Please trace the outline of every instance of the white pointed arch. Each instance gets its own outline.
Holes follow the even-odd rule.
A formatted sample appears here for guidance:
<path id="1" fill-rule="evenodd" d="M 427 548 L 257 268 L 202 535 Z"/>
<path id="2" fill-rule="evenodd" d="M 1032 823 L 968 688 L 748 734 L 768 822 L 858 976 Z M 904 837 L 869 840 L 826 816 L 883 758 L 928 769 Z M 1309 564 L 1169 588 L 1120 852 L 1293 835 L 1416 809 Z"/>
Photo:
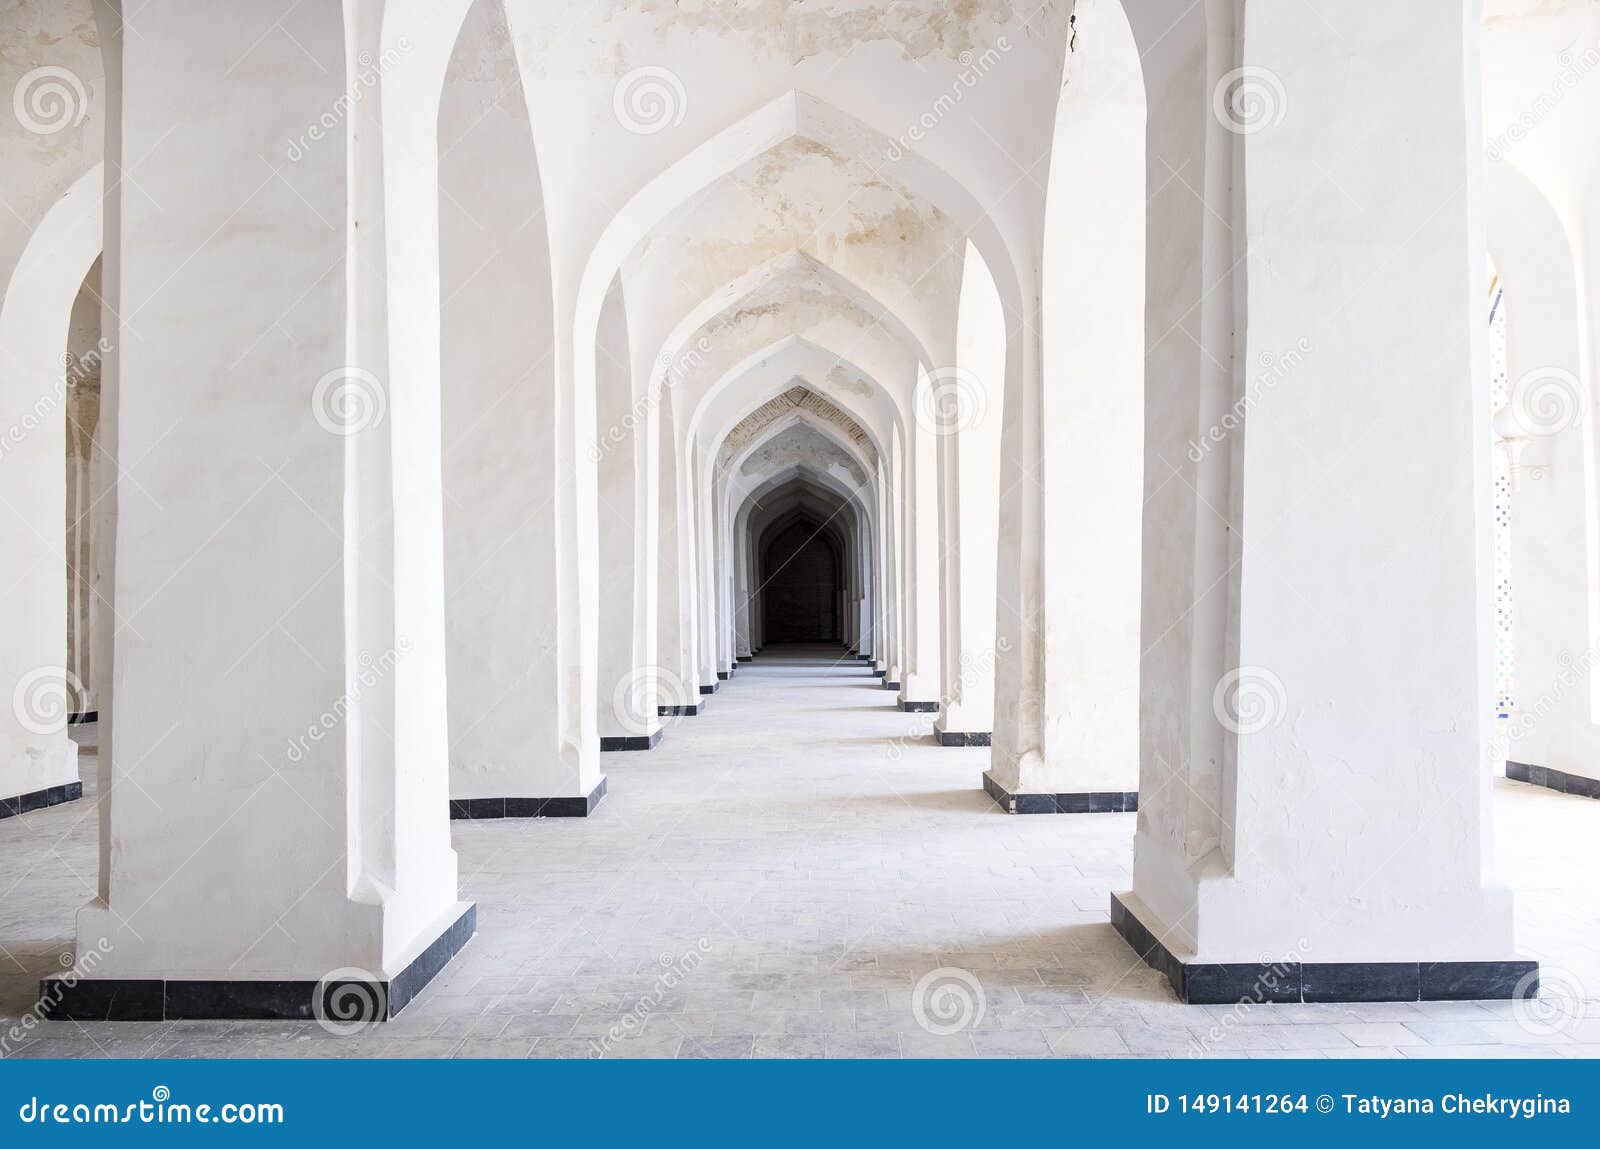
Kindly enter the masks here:
<path id="1" fill-rule="evenodd" d="M 860 469 L 863 486 L 870 484 L 876 464 L 877 453 L 868 454 L 860 443 L 854 440 L 835 422 L 804 406 L 796 406 L 776 417 L 748 441 L 740 445 L 727 457 L 723 472 L 730 476 L 739 476 L 746 459 L 781 435 L 797 426 L 802 426 L 815 431 L 835 445 Z M 722 454 L 720 446 L 713 458 L 722 464 Z"/>
<path id="2" fill-rule="evenodd" d="M 936 357 L 896 311 L 870 292 L 825 263 L 802 251 L 788 251 L 728 282 L 679 319 L 669 333 L 655 359 L 649 386 L 654 397 L 670 376 L 680 374 L 695 336 L 710 327 L 721 317 L 736 313 L 743 303 L 784 280 L 811 284 L 835 295 L 868 316 L 895 343 L 908 349 L 924 363 L 933 364 Z"/>
<path id="3" fill-rule="evenodd" d="M 788 381 L 798 374 L 807 379 L 807 387 L 841 408 L 867 432 L 880 457 L 887 458 L 887 431 L 903 427 L 909 417 L 909 397 L 898 397 L 874 375 L 850 356 L 851 349 L 836 348 L 830 339 L 790 335 L 754 351 L 724 371 L 704 392 L 686 420 L 686 435 L 699 434 L 704 423 L 723 407 L 717 401 L 743 380 L 767 364 L 775 367 L 778 380 L 753 393 L 735 415 L 723 419 L 724 429 L 715 436 L 718 443 L 751 412 L 793 385 Z M 839 393 L 839 389 L 817 383 L 816 378 L 835 368 L 842 368 L 851 373 L 847 381 L 866 390 L 859 400 Z M 870 401 L 870 409 L 862 410 L 863 401 Z"/>
<path id="4" fill-rule="evenodd" d="M 704 142 L 639 189 L 607 225 L 589 254 L 577 290 L 573 337 L 574 387 L 592 392 L 595 375 L 594 337 L 607 288 L 630 251 L 682 202 L 780 142 L 800 135 L 847 155 L 876 163 L 896 145 L 892 140 L 814 95 L 790 90 Z M 1024 291 L 1013 256 L 991 218 L 961 183 L 914 152 L 902 150 L 895 170 L 900 182 L 948 215 L 985 256 L 1010 314 L 1021 314 L 1021 299 L 1034 293 Z M 1020 365 L 1021 355 L 1007 357 Z"/>

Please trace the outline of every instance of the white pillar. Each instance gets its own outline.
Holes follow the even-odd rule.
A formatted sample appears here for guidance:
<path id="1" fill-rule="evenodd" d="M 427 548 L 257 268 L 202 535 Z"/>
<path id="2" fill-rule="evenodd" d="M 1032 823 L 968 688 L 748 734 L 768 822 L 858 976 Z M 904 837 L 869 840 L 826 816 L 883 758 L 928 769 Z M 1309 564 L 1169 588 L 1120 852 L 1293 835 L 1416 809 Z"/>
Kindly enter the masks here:
<path id="1" fill-rule="evenodd" d="M 635 472 L 641 441 L 650 428 L 635 418 L 626 303 L 620 276 L 614 280 L 601 313 L 597 342 L 596 368 L 598 435 L 598 536 L 603 606 L 599 613 L 598 727 L 603 750 L 647 749 L 660 727 L 649 671 L 635 663 L 637 626 L 641 622 L 634 584 L 636 572 L 634 550 L 640 527 L 634 507 L 638 489 Z"/>
<path id="2" fill-rule="evenodd" d="M 715 668 L 719 678 L 732 674 L 735 663 L 733 564 L 732 530 L 726 476 L 714 474 L 712 515 L 714 531 L 716 580 L 715 589 L 716 620 Z"/>
<path id="3" fill-rule="evenodd" d="M 1335 30 L 1275 5 L 1249 5 L 1241 37 L 1214 25 L 1206 95 L 1238 65 L 1253 99 L 1218 103 L 1206 178 L 1243 181 L 1212 204 L 1227 209 L 1243 270 L 1229 388 L 1245 415 L 1216 453 L 1216 474 L 1171 478 L 1203 493 L 1216 483 L 1222 498 L 1188 504 L 1194 525 L 1159 519 L 1174 508 L 1150 502 L 1146 536 L 1198 526 L 1230 553 L 1223 593 L 1210 596 L 1222 630 L 1175 674 L 1172 661 L 1146 665 L 1145 715 L 1186 710 L 1188 724 L 1218 732 L 1213 790 L 1201 791 L 1181 748 L 1145 734 L 1133 894 L 1120 895 L 1113 917 L 1141 951 L 1163 960 L 1189 1000 L 1237 1000 L 1275 963 L 1290 968 L 1273 993 L 1293 999 L 1508 997 L 1532 965 L 1513 963 L 1511 895 L 1489 883 L 1489 677 L 1488 431 L 1481 133 L 1477 105 L 1477 11 L 1448 0 L 1423 0 Z M 1145 557 L 1147 603 L 1168 603 L 1197 563 L 1163 550 Z M 1174 465 L 1208 425 L 1152 424 L 1151 457 Z M 1337 174 L 1308 190 L 1306 156 L 1337 157 Z M 1263 379 L 1259 369 L 1294 355 L 1292 371 Z M 1372 251 L 1395 253 L 1375 275 Z"/>
<path id="4" fill-rule="evenodd" d="M 1042 379 L 1026 369 L 1015 392 L 1017 411 L 1005 410 L 1007 451 L 1001 482 L 1007 504 L 1018 506 L 1002 527 L 1003 555 L 1021 554 L 1020 571 L 1006 570 L 999 589 L 1001 625 L 993 755 L 984 785 L 1003 807 L 1015 813 L 1123 813 L 1137 804 L 1141 527 L 1144 417 L 1145 147 L 1144 81 L 1133 33 L 1119 3 L 1087 0 L 1075 9 L 1078 48 L 1068 54 L 1056 119 L 1043 235 L 1042 292 L 1036 312 L 1013 318 L 1013 347 L 1042 361 Z M 1185 24 L 1204 19 L 1204 11 L 1164 21 L 1181 40 Z M 1155 220 L 1168 206 L 1160 196 L 1147 209 Z M 1157 53 L 1147 72 L 1157 78 L 1166 62 Z M 1194 402 L 1194 387 L 1188 386 L 1182 401 Z M 973 386 L 989 383 L 983 371 Z"/>
<path id="5" fill-rule="evenodd" d="M 633 430 L 635 531 L 633 561 L 634 606 L 633 667 L 642 674 L 631 709 L 656 739 L 659 735 L 660 677 L 661 656 L 659 647 L 660 589 L 660 453 L 662 440 L 660 403 L 650 400 L 648 372 L 633 372 L 634 418 Z"/>
<path id="6" fill-rule="evenodd" d="M 67 648 L 67 597 L 65 592 L 66 422 L 81 368 L 63 362 L 75 299 L 101 247 L 102 142 L 106 112 L 100 46 L 79 26 L 87 9 L 50 5 L 9 12 L 13 26 L 5 70 L 13 102 L 0 127 L 0 343 L 0 567 L 6 590 L 0 596 L 0 819 L 79 796 L 76 748 L 67 736 L 67 714 L 83 708 L 95 684 L 80 681 Z"/>
<path id="7" fill-rule="evenodd" d="M 1579 793 L 1600 794 L 1600 728 L 1595 722 L 1594 671 L 1599 656 L 1588 537 L 1596 493 L 1594 377 L 1581 354 L 1600 334 L 1581 333 L 1579 280 L 1572 241 L 1557 212 L 1533 182 L 1506 161 L 1487 164 L 1489 240 L 1505 292 L 1509 401 L 1496 418 L 1496 435 L 1512 435 L 1498 449 L 1514 451 L 1511 512 L 1514 684 L 1505 768 L 1508 775 Z"/>
<path id="8" fill-rule="evenodd" d="M 658 707 L 667 709 L 667 718 L 697 711 L 698 693 L 693 657 L 692 622 L 688 610 L 690 545 L 683 524 L 683 467 L 675 412 L 669 392 L 658 396 L 660 446 L 659 450 L 658 523 L 658 672 L 655 677 Z"/>
<path id="9" fill-rule="evenodd" d="M 141 164 L 140 192 L 118 181 L 106 268 L 114 324 L 117 443 L 138 464 L 138 488 L 121 485 L 114 584 L 116 736 L 100 767 L 114 802 L 102 832 L 102 896 L 79 914 L 79 951 L 96 951 L 94 971 L 51 1016 L 302 1016 L 316 1003 L 282 998 L 281 982 L 339 978 L 387 983 L 392 1013 L 471 935 L 472 907 L 458 903 L 446 797 L 435 145 L 440 84 L 464 5 L 374 7 L 353 13 L 232 2 L 206 22 L 161 6 L 127 14 L 127 32 L 102 35 L 113 65 L 112 163 Z M 359 60 L 392 60 L 380 82 L 354 98 Z M 335 107 L 351 118 L 317 140 L 304 134 Z M 204 115 L 195 114 L 194 84 L 208 92 Z M 253 43 L 250 67 L 236 67 L 240 45 Z M 293 17 L 295 40 L 269 33 Z"/>
<path id="10" fill-rule="evenodd" d="M 894 643 L 893 627 L 895 594 L 894 523 L 890 491 L 891 457 L 881 454 L 877 461 L 876 480 L 874 491 L 877 529 L 874 540 L 875 591 L 872 636 L 873 670 L 888 675 Z"/>
<path id="11" fill-rule="evenodd" d="M 101 249 L 102 170 L 97 164 L 50 207 L 12 269 L 0 307 L 0 513 L 6 521 L 8 588 L 0 600 L 0 740 L 0 818 L 80 797 L 76 747 L 67 734 L 69 713 L 82 708 L 85 689 L 68 666 L 65 533 L 67 409 L 82 369 L 62 362 L 68 349 L 69 321 L 81 282 Z"/>
<path id="12" fill-rule="evenodd" d="M 452 813 L 476 818 L 512 814 L 586 809 L 588 803 L 540 804 L 588 793 L 561 753 L 560 668 L 557 650 L 558 556 L 556 550 L 555 338 L 549 240 L 542 216 L 544 189 L 524 96 L 516 81 L 514 49 L 492 6 L 479 4 L 470 12 L 445 83 L 440 116 L 442 354 L 446 605 Z"/>
<path id="13" fill-rule="evenodd" d="M 693 588 L 693 601 L 696 618 L 696 661 L 700 696 L 705 697 L 717 689 L 718 680 L 716 671 L 717 613 L 714 496 L 715 461 L 707 457 L 706 445 L 697 434 L 691 441 L 690 487 L 688 492 L 695 532 L 696 575 Z"/>
<path id="14" fill-rule="evenodd" d="M 993 279 L 974 245 L 967 244 L 957 323 L 957 361 L 953 370 L 940 372 L 933 409 L 939 417 L 940 502 L 943 543 L 940 549 L 940 573 L 944 612 L 942 705 L 934 730 L 943 745 L 989 745 L 994 721 L 1000 459 L 1004 391 L 1006 331 L 1002 304 Z"/>
<path id="15" fill-rule="evenodd" d="M 897 704 L 903 709 L 936 710 L 940 693 L 940 540 L 938 505 L 938 436 L 931 420 L 918 419 L 911 425 L 905 472 L 907 480 L 902 492 L 905 556 L 907 659 L 903 670 Z M 919 363 L 917 387 L 924 390 L 932 386 L 925 369 Z"/>
<path id="16" fill-rule="evenodd" d="M 900 691 L 908 663 L 908 629 L 909 625 L 907 601 L 910 591 L 907 573 L 906 489 L 909 481 L 904 438 L 898 428 L 892 441 L 890 464 L 891 482 L 886 489 L 886 524 L 890 527 L 889 544 L 889 570 L 893 588 L 890 613 L 890 627 L 892 635 L 890 663 L 885 678 L 884 687 Z"/>

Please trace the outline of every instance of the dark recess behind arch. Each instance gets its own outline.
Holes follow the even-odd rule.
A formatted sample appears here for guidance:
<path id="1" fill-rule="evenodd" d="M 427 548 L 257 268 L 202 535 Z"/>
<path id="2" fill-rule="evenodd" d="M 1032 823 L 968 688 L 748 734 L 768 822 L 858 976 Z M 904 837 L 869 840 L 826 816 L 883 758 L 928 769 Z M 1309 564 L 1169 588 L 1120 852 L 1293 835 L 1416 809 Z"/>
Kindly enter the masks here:
<path id="1" fill-rule="evenodd" d="M 822 525 L 808 518 L 799 518 L 768 532 L 762 539 L 760 572 L 766 643 L 833 642 L 841 641 L 839 610 L 842 564 L 836 544 Z"/>

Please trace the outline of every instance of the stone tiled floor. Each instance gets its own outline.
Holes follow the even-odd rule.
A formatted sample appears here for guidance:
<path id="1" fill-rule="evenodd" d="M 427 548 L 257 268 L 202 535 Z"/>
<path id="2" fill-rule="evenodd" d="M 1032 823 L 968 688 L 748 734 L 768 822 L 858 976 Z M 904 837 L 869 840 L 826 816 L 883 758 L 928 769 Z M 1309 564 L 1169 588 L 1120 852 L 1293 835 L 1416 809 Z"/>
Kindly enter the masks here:
<path id="1" fill-rule="evenodd" d="M 34 984 L 69 946 L 74 910 L 93 890 L 97 833 L 91 795 L 84 801 L 0 824 L 0 1039 L 10 1056 L 589 1057 L 828 1057 L 1241 1056 L 1246 1057 L 1595 1056 L 1600 1041 L 1600 904 L 1593 879 L 1600 862 L 1600 804 L 1502 781 L 1495 796 L 1501 875 L 1518 890 L 1521 947 L 1544 962 L 1550 994 L 1537 1013 L 1494 1002 L 1273 1007 L 1238 1010 L 1178 1005 L 1161 979 L 1138 963 L 1106 923 L 1108 890 L 1128 886 L 1134 815 L 1005 817 L 978 788 L 987 750 L 936 748 L 927 737 L 928 716 L 902 715 L 864 669 L 766 657 L 742 669 L 697 718 L 679 720 L 655 752 L 605 755 L 611 793 L 590 820 L 454 823 L 464 896 L 478 901 L 480 932 L 441 978 L 395 1022 L 336 1037 L 314 1023 L 50 1023 L 13 1040 L 5 1033 L 32 1004 Z M 915 990 L 935 969 L 954 972 Z"/>

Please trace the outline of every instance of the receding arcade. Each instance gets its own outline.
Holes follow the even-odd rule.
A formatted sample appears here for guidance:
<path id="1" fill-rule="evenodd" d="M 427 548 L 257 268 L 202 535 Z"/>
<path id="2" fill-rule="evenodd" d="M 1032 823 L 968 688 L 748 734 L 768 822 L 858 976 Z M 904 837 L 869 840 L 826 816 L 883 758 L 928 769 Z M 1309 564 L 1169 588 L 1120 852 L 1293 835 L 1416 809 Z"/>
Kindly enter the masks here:
<path id="1" fill-rule="evenodd" d="M 0 720 L 0 793 L 17 815 L 83 795 L 69 717 L 97 716 L 100 870 L 76 937 L 95 968 L 67 988 L 58 1018 L 307 1016 L 334 980 L 376 984 L 398 1013 L 475 933 L 478 908 L 461 898 L 452 833 L 543 833 L 535 819 L 604 816 L 610 763 L 692 737 L 746 664 L 788 644 L 823 648 L 881 687 L 869 705 L 930 716 L 929 744 L 972 753 L 983 816 L 1138 812 L 1129 891 L 1105 891 L 1110 924 L 1190 1002 L 1232 1001 L 1270 964 L 1281 1000 L 1499 998 L 1536 988 L 1537 965 L 1518 954 L 1510 892 L 1491 881 L 1489 788 L 1503 761 L 1488 705 L 1486 249 L 1512 284 L 1511 375 L 1555 361 L 1583 412 L 1558 429 L 1503 417 L 1498 436 L 1557 479 L 1518 498 L 1519 659 L 1530 697 L 1559 674 L 1591 593 L 1593 315 L 1579 307 L 1598 260 L 1556 161 L 1484 167 L 1476 6 L 1420 0 L 1332 30 L 1278 5 L 1086 0 L 1040 8 L 911 0 L 914 28 L 889 17 L 788 38 L 739 19 L 717 28 L 641 3 L 596 14 L 533 0 L 231 3 L 211 22 L 167 6 L 69 0 L 60 7 L 99 38 L 64 48 L 91 95 L 81 124 L 46 134 L 8 125 L 0 341 L 4 404 L 0 478 L 15 572 L 0 605 L 0 676 L 19 701 Z M 1593 783 L 1591 665 L 1511 751 L 1513 762 Z M 64 350 L 89 368 L 55 390 Z"/>

